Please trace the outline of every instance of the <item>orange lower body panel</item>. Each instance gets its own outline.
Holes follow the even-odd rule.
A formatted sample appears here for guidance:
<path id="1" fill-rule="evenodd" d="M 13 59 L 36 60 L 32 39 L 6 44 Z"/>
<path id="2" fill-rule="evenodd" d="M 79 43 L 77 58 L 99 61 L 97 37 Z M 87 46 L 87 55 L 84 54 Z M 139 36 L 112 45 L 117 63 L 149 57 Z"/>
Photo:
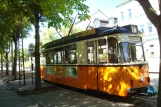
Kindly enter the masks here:
<path id="1" fill-rule="evenodd" d="M 148 73 L 148 69 L 144 69 L 149 66 L 146 65 L 141 68 L 138 66 L 117 67 L 110 67 L 102 66 L 104 67 L 99 66 L 95 67 L 97 66 L 50 66 L 48 69 L 48 66 L 42 70 L 45 70 L 44 73 L 40 73 L 43 75 L 44 79 L 51 82 L 55 82 L 61 84 L 70 86 L 82 89 L 89 89 L 101 91 L 106 92 L 110 94 L 121 96 L 127 96 L 128 94 L 128 88 L 136 88 L 143 87 L 149 84 L 149 81 L 146 81 L 148 80 L 143 78 L 148 78 L 149 74 Z M 142 76 L 143 80 L 141 82 L 141 78 Z"/>

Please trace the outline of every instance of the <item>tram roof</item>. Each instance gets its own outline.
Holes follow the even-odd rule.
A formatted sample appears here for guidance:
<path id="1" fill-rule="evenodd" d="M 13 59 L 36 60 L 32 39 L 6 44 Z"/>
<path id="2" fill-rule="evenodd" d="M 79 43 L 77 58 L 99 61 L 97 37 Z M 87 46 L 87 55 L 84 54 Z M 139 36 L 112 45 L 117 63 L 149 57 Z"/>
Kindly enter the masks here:
<path id="1" fill-rule="evenodd" d="M 135 25 L 128 25 L 126 26 L 113 28 L 105 27 L 94 28 L 92 29 L 80 32 L 67 36 L 61 38 L 50 42 L 45 44 L 43 47 L 45 48 L 49 48 L 59 46 L 70 43 L 83 40 L 95 38 L 103 36 L 107 35 L 106 36 L 114 34 L 123 33 L 132 33 L 131 28 L 128 26 L 137 26 Z"/>

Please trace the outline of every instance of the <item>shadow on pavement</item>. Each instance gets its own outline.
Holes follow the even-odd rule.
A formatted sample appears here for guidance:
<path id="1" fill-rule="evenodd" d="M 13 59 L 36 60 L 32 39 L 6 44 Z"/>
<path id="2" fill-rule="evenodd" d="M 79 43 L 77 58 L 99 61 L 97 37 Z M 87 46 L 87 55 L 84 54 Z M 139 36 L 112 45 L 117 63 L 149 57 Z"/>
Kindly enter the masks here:
<path id="1" fill-rule="evenodd" d="M 56 106 L 69 106 L 84 107 L 88 106 L 101 107 L 106 107 L 104 106 L 113 107 L 156 107 L 156 100 L 152 100 L 144 98 L 134 97 L 122 97 L 111 95 L 110 95 L 106 93 L 90 90 L 85 90 L 73 88 L 71 87 L 58 84 L 47 84 L 43 82 L 42 81 L 43 86 L 45 86 L 39 91 L 35 91 L 33 85 L 34 87 L 34 84 L 20 87 L 17 86 L 14 91 L 20 96 L 26 100 L 30 105 L 32 101 L 33 106 L 35 104 L 41 105 L 41 107 Z M 12 82 L 15 86 L 19 84 L 16 82 Z M 31 84 L 31 81 L 28 81 L 28 85 L 29 83 Z"/>
<path id="2" fill-rule="evenodd" d="M 30 90 L 20 91 L 22 90 L 17 90 L 16 92 L 19 96 L 23 97 L 32 95 L 39 94 L 51 91 L 55 91 L 59 89 L 58 87 L 52 86 L 48 86 L 50 87 L 45 87 L 41 88 L 41 90 L 40 91 Z"/>

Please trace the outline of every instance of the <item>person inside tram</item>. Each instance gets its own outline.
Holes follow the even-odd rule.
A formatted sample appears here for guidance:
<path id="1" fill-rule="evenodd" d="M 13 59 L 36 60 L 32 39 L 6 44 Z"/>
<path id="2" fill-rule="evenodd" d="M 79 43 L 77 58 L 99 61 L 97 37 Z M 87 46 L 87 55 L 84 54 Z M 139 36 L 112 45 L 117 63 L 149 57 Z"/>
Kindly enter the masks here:
<path id="1" fill-rule="evenodd" d="M 118 63 L 118 60 L 116 55 L 113 51 L 113 49 L 114 48 L 110 47 L 108 53 L 109 64 L 110 63 Z"/>

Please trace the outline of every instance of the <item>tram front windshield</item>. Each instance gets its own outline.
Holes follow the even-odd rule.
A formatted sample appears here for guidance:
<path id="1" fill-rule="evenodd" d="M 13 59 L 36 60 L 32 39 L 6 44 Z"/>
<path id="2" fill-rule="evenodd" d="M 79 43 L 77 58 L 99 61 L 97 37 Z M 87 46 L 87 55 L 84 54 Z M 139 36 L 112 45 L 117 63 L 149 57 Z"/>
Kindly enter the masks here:
<path id="1" fill-rule="evenodd" d="M 133 43 L 126 42 L 122 42 L 121 44 L 120 42 L 120 49 L 122 58 L 124 62 L 132 62 L 145 61 L 145 59 L 143 49 L 143 44 L 141 42 Z"/>

